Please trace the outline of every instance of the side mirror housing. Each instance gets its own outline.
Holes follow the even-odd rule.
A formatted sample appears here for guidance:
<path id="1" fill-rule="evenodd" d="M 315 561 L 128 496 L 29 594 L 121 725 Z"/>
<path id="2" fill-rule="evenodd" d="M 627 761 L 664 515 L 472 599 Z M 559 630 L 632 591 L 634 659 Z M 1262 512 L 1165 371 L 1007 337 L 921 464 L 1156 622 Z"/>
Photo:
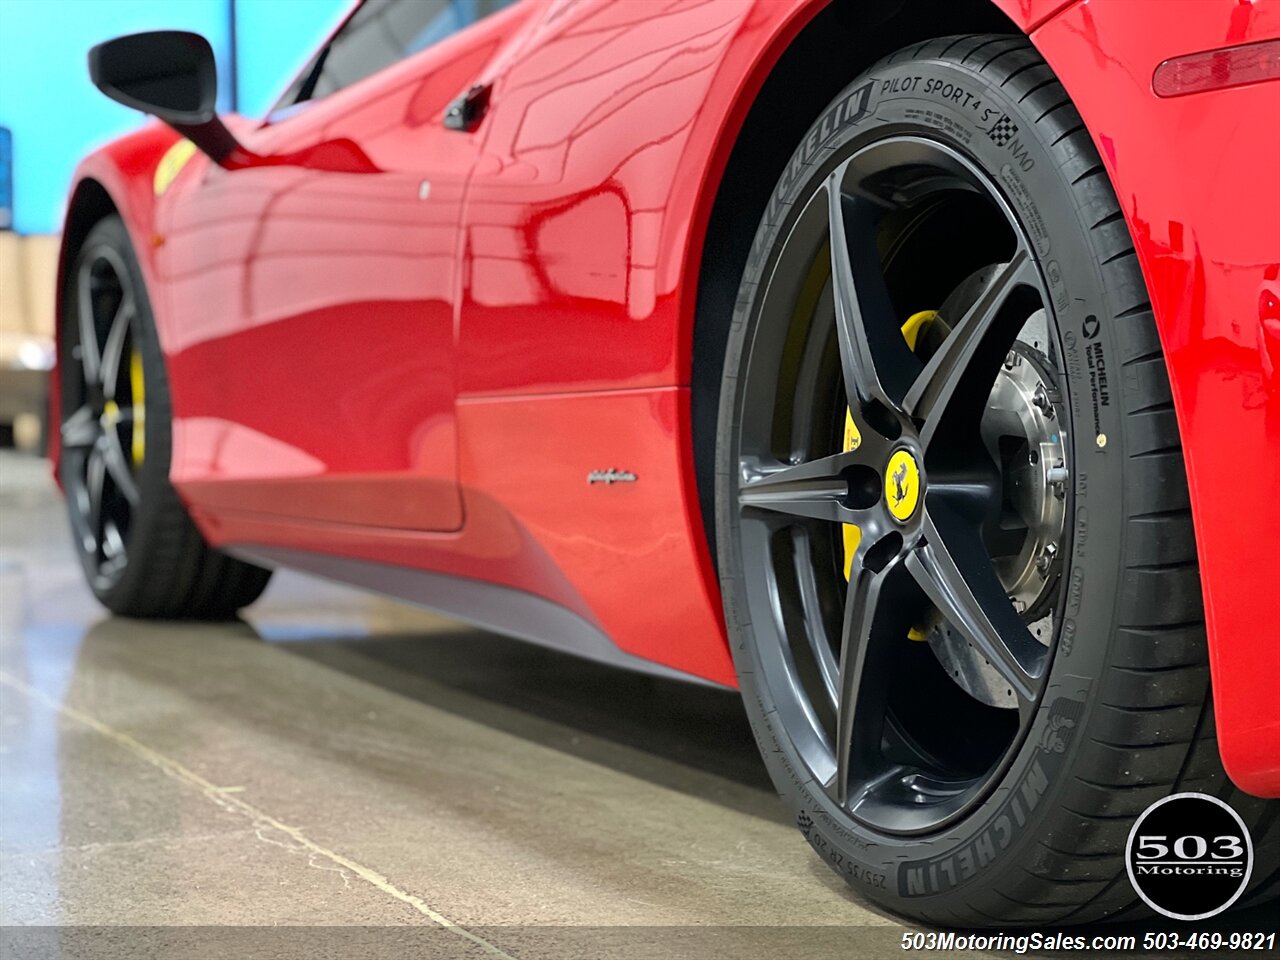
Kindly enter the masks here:
<path id="1" fill-rule="evenodd" d="M 216 63 L 210 43 L 199 34 L 182 31 L 154 31 L 123 36 L 102 43 L 89 50 L 88 63 L 91 80 L 100 91 L 113 100 L 156 117 L 189 139 L 220 166 L 242 166 L 246 153 L 216 114 L 217 76 Z"/>

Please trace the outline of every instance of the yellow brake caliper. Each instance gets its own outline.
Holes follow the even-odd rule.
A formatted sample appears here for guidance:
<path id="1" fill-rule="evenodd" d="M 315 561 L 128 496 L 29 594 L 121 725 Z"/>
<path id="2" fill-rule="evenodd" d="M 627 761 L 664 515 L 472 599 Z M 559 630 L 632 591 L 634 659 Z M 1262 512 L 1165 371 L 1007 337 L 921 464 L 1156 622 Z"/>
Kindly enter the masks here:
<path id="1" fill-rule="evenodd" d="M 861 539 L 861 531 L 859 527 L 853 524 L 842 524 L 844 558 L 844 574 L 846 581 L 851 580 L 851 573 L 853 560 Z M 844 431 L 843 450 L 847 452 L 854 450 L 861 444 L 861 438 L 860 433 L 852 417 L 850 412 L 847 408 Z"/>
<path id="2" fill-rule="evenodd" d="M 130 350 L 129 368 L 133 414 L 131 452 L 131 458 L 135 468 L 141 466 L 145 452 L 145 392 L 141 351 L 134 345 Z"/>
<path id="3" fill-rule="evenodd" d="M 915 313 L 908 318 L 900 329 L 909 348 L 914 352 L 920 335 L 924 328 L 938 316 L 937 311 L 928 310 Z M 852 564 L 861 539 L 861 530 L 857 525 L 846 524 L 842 525 L 844 577 L 847 581 L 851 579 Z M 850 410 L 846 409 L 846 414 L 843 439 L 843 450 L 847 452 L 855 449 L 861 444 L 861 435 L 852 417 Z M 925 635 L 922 630 L 912 627 L 908 635 L 911 640 L 925 640 Z"/>

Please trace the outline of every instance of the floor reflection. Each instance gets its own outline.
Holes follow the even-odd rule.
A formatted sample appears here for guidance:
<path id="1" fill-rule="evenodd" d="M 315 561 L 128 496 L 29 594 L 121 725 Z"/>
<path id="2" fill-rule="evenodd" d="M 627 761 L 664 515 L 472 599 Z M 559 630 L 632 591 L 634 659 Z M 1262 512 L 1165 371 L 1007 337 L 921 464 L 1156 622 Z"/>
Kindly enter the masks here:
<path id="1" fill-rule="evenodd" d="M 0 457 L 0 876 L 0 924 L 214 924 L 414 922 L 404 904 L 308 848 L 298 836 L 364 864 L 442 911 L 483 923 L 759 923 L 801 883 L 810 891 L 801 908 L 813 921 L 836 915 L 883 923 L 812 859 L 776 801 L 735 693 L 624 672 L 465 627 L 429 613 L 284 572 L 243 622 L 222 625 L 143 622 L 108 617 L 89 595 L 69 546 L 63 511 L 43 464 Z"/>
<path id="2" fill-rule="evenodd" d="M 491 634 L 461 629 L 452 632 L 355 638 L 296 639 L 277 644 L 281 648 L 410 698 L 482 723 L 498 730 L 685 791 L 697 793 L 684 771 L 708 774 L 754 791 L 759 797 L 728 790 L 711 790 L 714 799 L 751 814 L 781 821 L 782 817 L 737 693 L 622 671 Z"/>

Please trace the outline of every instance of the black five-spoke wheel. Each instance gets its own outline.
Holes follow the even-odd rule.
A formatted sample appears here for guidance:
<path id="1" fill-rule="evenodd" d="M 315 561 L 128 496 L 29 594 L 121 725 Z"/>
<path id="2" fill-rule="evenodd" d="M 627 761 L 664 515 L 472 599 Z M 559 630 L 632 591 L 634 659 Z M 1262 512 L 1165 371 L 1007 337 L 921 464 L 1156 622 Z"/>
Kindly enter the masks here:
<path id="1" fill-rule="evenodd" d="M 1033 516 L 1016 516 L 1014 491 L 1046 445 L 1062 448 L 1058 432 L 991 428 L 994 393 L 1025 352 L 1042 358 L 1041 396 L 1058 395 L 1047 354 L 1055 354 L 1044 286 L 1030 241 L 984 176 L 956 151 L 921 138 L 882 139 L 838 164 L 801 209 L 773 264 L 744 381 L 737 488 L 746 563 L 764 598 L 754 627 L 770 636 L 776 676 L 787 678 L 787 694 L 776 699 L 805 762 L 836 804 L 872 827 L 906 833 L 936 828 L 974 803 L 1033 719 L 1049 659 L 1055 574 L 1063 552 L 1060 508 L 1047 546 L 1036 551 L 1046 603 L 1034 611 L 1019 601 L 996 559 L 1021 552 L 1038 525 L 1045 498 L 1066 496 L 1039 471 Z M 930 267 L 919 260 L 925 232 L 968 227 L 970 250 L 950 265 L 934 265 L 947 305 L 914 347 L 904 333 L 903 301 L 911 298 L 910 274 Z M 972 697 L 976 684 L 959 681 L 977 663 L 1001 698 Z M 958 680 L 954 689 L 972 702 L 959 705 L 937 691 L 938 665 Z M 838 605 L 841 529 L 857 531 L 846 543 L 847 586 Z M 959 723 L 979 732 L 957 739 L 938 729 Z M 936 664 L 927 667 L 916 647 L 934 648 Z M 1018 410 L 1004 411 L 1016 424 L 1032 422 Z M 1066 476 L 1065 455 L 1046 466 Z M 835 440 L 846 417 L 846 443 Z M 1052 418 L 1066 413 L 1046 400 Z"/>
<path id="2" fill-rule="evenodd" d="M 143 273 L 128 232 L 118 216 L 108 216 L 93 224 L 78 247 L 63 252 L 69 266 L 62 279 L 59 358 L 61 428 L 58 471 L 67 499 L 74 544 L 94 595 L 112 612 L 134 617 L 224 619 L 260 596 L 270 572 L 214 550 L 204 539 L 169 480 L 173 436 L 168 378 Z"/>
<path id="3" fill-rule="evenodd" d="M 105 244 L 87 251 L 79 262 L 73 289 L 79 321 L 75 342 L 68 354 L 79 370 L 63 372 L 66 386 L 61 434 L 63 483 L 70 501 L 73 532 L 89 577 L 97 589 L 107 589 L 119 578 L 127 562 L 127 540 L 133 512 L 139 500 L 138 471 L 145 452 L 145 400 L 141 357 L 136 347 L 139 316 L 136 295 L 120 253 Z"/>

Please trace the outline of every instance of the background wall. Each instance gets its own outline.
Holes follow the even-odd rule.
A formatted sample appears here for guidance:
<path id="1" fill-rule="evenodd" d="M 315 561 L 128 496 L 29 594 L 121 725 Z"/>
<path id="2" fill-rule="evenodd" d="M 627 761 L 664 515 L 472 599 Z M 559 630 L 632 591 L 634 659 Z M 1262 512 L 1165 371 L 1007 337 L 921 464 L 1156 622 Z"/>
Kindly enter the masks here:
<path id="1" fill-rule="evenodd" d="M 231 111 L 229 75 L 232 30 L 236 39 L 236 112 L 260 117 L 350 5 L 353 0 L 0 0 L 0 125 L 12 131 L 14 228 L 18 233 L 51 233 L 60 229 L 63 204 L 73 168 L 80 157 L 94 146 L 142 124 L 142 115 L 103 98 L 89 83 L 85 57 L 90 46 L 111 37 L 141 30 L 171 28 L 197 31 L 209 39 L 219 59 L 222 109 Z"/>

